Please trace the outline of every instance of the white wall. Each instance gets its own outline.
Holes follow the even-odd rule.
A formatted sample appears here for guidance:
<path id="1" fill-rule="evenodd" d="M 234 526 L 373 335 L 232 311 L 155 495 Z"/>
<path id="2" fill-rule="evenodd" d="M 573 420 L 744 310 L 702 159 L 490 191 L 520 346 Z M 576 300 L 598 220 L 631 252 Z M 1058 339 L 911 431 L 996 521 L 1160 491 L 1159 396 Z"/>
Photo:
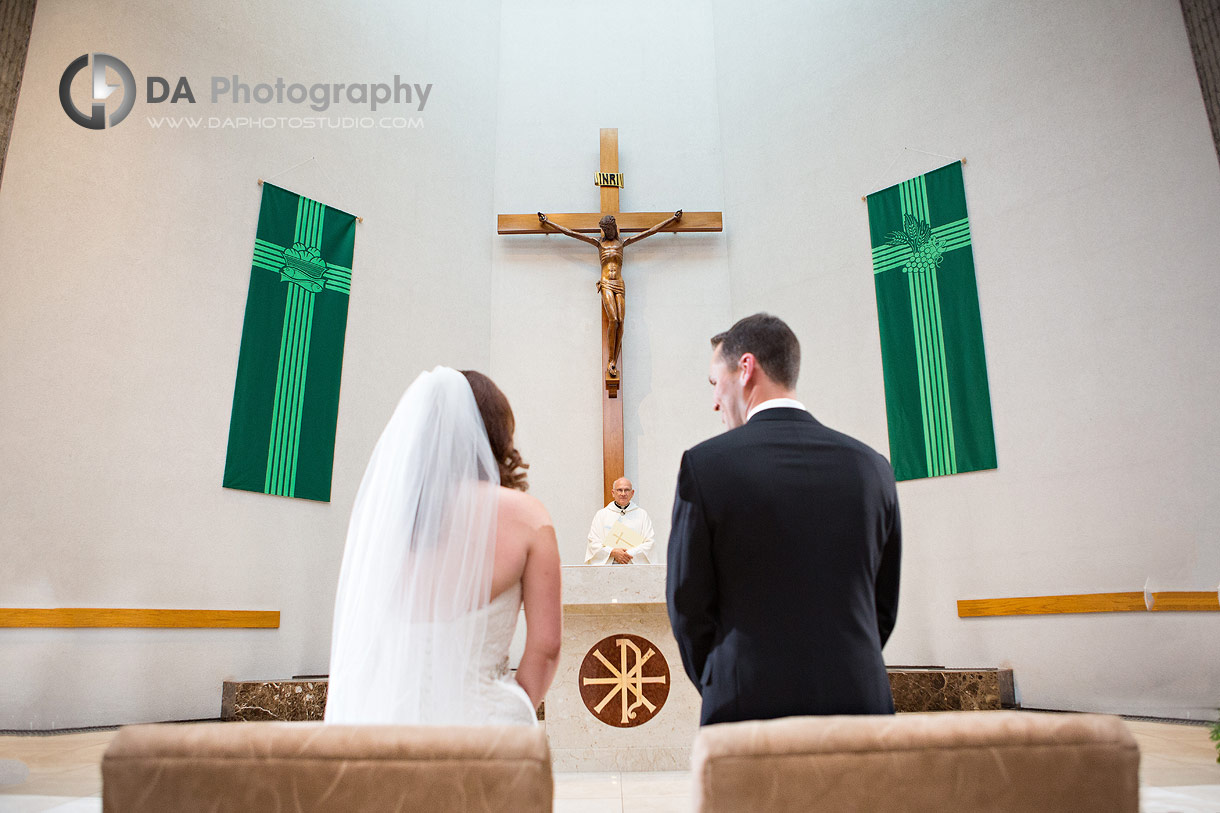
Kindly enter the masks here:
<path id="1" fill-rule="evenodd" d="M 906 542 L 899 624 L 885 654 L 890 664 L 1013 665 L 1020 698 L 1028 706 L 1214 718 L 1220 695 L 1220 642 L 1211 613 L 958 619 L 957 599 L 1140 590 L 1149 576 L 1160 589 L 1215 589 L 1220 578 L 1219 445 L 1213 406 L 1220 392 L 1217 255 L 1220 251 L 1220 174 L 1178 4 L 1169 0 L 1113 2 L 945 2 L 929 3 L 823 2 L 760 15 L 732 3 L 715 4 L 715 28 L 735 316 L 770 308 L 790 319 L 806 352 L 799 393 L 821 419 L 883 450 L 888 449 L 866 210 L 860 196 L 950 162 L 918 151 L 968 158 L 965 172 L 1000 469 L 899 485 Z"/>
<path id="2" fill-rule="evenodd" d="M 825 3 L 745 8 L 730 3 L 496 4 L 363 3 L 355 12 L 318 4 L 220 2 L 206 9 L 44 0 L 39 4 L 0 201 L 0 607 L 111 606 L 281 610 L 279 631 L 0 630 L 0 728 L 35 728 L 216 716 L 223 678 L 276 677 L 326 670 L 330 612 L 347 514 L 368 454 L 402 389 L 420 369 L 438 363 L 487 368 L 511 397 L 534 492 L 552 509 L 566 562 L 577 562 L 600 489 L 597 265 L 590 246 L 561 237 L 496 237 L 496 212 L 593 211 L 598 127 L 619 127 L 624 210 L 724 210 L 723 235 L 657 236 L 627 249 L 628 318 L 624 351 L 627 471 L 664 539 L 680 450 L 718 430 L 705 383 L 708 335 L 761 308 L 790 320 L 806 354 L 799 394 L 823 421 L 887 450 L 864 194 L 946 162 L 914 150 L 968 157 L 966 176 L 1001 469 L 900 485 L 907 545 L 900 622 L 886 653 L 890 663 L 1012 664 L 1026 705 L 1209 717 L 1220 693 L 1220 651 L 1211 614 L 957 619 L 957 598 L 1140 589 L 1149 575 L 1161 589 L 1213 589 L 1220 576 L 1215 514 L 1218 434 L 1210 418 L 1220 379 L 1215 351 L 1220 176 L 1178 8 L 1172 0 L 1067 3 Z M 321 505 L 219 488 L 260 178 L 313 157 L 276 181 L 367 218 L 359 225 L 331 504 Z M 142 101 L 119 128 L 98 134 L 76 127 L 58 109 L 56 83 L 70 60 L 93 50 L 119 55 L 138 74 L 251 77 L 356 82 L 402 77 L 435 85 L 418 131 L 152 131 Z M 242 112 L 211 105 L 202 93 L 199 114 Z"/>
<path id="3" fill-rule="evenodd" d="M 490 262 L 499 8 L 480 3 L 364 3 L 358 12 L 310 2 L 186 4 L 96 2 L 85 4 L 45 0 L 37 13 L 0 200 L 0 331 L 0 607 L 98 606 L 281 610 L 281 629 L 273 631 L 0 630 L 0 728 L 36 728 L 218 716 L 221 680 L 325 672 L 328 666 L 330 617 L 348 513 L 370 451 L 404 388 L 420 370 L 440 363 L 485 369 L 489 362 Z M 255 179 L 275 175 L 312 156 L 318 160 L 279 176 L 274 182 L 366 217 L 357 228 L 331 504 L 319 504 L 220 488 L 260 190 Z M 145 115 L 288 115 L 288 108 L 210 104 L 209 76 L 236 73 L 257 81 L 350 82 L 408 81 L 433 84 L 420 129 L 294 132 L 286 130 L 165 131 L 149 128 Z M 128 119 L 110 131 L 88 132 L 69 121 L 57 103 L 58 79 L 71 59 L 94 50 L 117 55 L 136 73 L 140 100 Z M 147 106 L 142 79 L 149 74 L 190 78 L 199 104 Z M 327 115 L 352 115 L 362 109 L 342 103 Z"/>

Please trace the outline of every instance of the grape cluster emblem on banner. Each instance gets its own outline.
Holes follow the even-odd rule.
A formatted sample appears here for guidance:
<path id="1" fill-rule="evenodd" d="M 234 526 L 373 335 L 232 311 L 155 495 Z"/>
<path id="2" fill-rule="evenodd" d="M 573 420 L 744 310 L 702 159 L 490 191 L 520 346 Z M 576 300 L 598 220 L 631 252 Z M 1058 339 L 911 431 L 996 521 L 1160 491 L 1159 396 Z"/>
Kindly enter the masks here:
<path id="1" fill-rule="evenodd" d="M 867 196 L 878 312 L 891 459 L 898 481 L 996 468 L 996 452 L 969 219 L 967 215 L 961 162 L 955 163 Z"/>

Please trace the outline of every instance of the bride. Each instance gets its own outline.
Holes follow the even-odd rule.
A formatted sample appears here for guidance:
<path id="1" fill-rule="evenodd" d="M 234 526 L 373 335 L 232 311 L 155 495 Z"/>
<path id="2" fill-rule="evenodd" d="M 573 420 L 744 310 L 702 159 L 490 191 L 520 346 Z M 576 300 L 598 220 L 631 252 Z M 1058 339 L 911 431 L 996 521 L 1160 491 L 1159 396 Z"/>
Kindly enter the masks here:
<path id="1" fill-rule="evenodd" d="M 525 493 L 527 466 L 513 446 L 514 419 L 507 399 L 489 378 L 476 372 L 438 367 L 419 376 L 404 395 L 372 454 L 352 511 L 335 604 L 326 721 L 336 723 L 531 724 L 557 669 L 561 631 L 560 561 L 554 529 L 544 505 Z M 508 650 L 523 600 L 527 627 L 525 649 L 514 679 L 508 668 Z"/>

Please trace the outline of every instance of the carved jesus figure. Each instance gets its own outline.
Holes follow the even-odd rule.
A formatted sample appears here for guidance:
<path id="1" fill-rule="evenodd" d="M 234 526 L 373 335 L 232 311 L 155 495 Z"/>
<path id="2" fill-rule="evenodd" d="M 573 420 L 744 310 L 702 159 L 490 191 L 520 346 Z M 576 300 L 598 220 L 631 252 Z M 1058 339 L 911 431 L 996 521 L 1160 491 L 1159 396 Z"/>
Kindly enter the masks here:
<path id="1" fill-rule="evenodd" d="M 658 232 L 681 219 L 683 210 L 677 210 L 673 216 L 638 234 L 620 239 L 617 223 L 613 215 L 606 215 L 600 221 L 601 239 L 580 233 L 548 220 L 545 214 L 538 212 L 539 222 L 566 235 L 594 245 L 599 249 L 601 268 L 601 277 L 597 284 L 608 323 L 607 336 L 609 351 L 609 357 L 606 376 L 617 378 L 618 374 L 617 363 L 621 350 L 625 309 L 625 284 L 622 276 L 623 250 L 626 246 L 650 236 Z"/>

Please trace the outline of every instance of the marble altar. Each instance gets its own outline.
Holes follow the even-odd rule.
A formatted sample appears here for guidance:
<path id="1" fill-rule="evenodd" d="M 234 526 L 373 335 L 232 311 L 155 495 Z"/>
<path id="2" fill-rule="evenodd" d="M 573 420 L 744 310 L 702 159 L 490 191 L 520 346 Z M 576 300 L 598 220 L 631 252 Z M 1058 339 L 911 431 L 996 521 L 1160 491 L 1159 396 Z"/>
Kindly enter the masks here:
<path id="1" fill-rule="evenodd" d="M 564 634 L 560 665 L 545 703 L 545 723 L 556 771 L 649 771 L 688 770 L 691 747 L 698 729 L 700 697 L 684 673 L 665 607 L 665 565 L 566 566 L 562 569 Z M 646 695 L 657 708 L 654 714 L 638 698 L 642 685 L 630 686 L 634 675 L 651 679 Z M 582 700 L 582 688 L 593 706 L 605 699 L 604 712 L 599 715 Z M 658 689 L 667 665 L 663 704 L 651 693 Z M 600 658 L 590 652 L 594 646 L 609 639 Z M 625 673 L 622 680 L 616 679 L 616 669 Z"/>

